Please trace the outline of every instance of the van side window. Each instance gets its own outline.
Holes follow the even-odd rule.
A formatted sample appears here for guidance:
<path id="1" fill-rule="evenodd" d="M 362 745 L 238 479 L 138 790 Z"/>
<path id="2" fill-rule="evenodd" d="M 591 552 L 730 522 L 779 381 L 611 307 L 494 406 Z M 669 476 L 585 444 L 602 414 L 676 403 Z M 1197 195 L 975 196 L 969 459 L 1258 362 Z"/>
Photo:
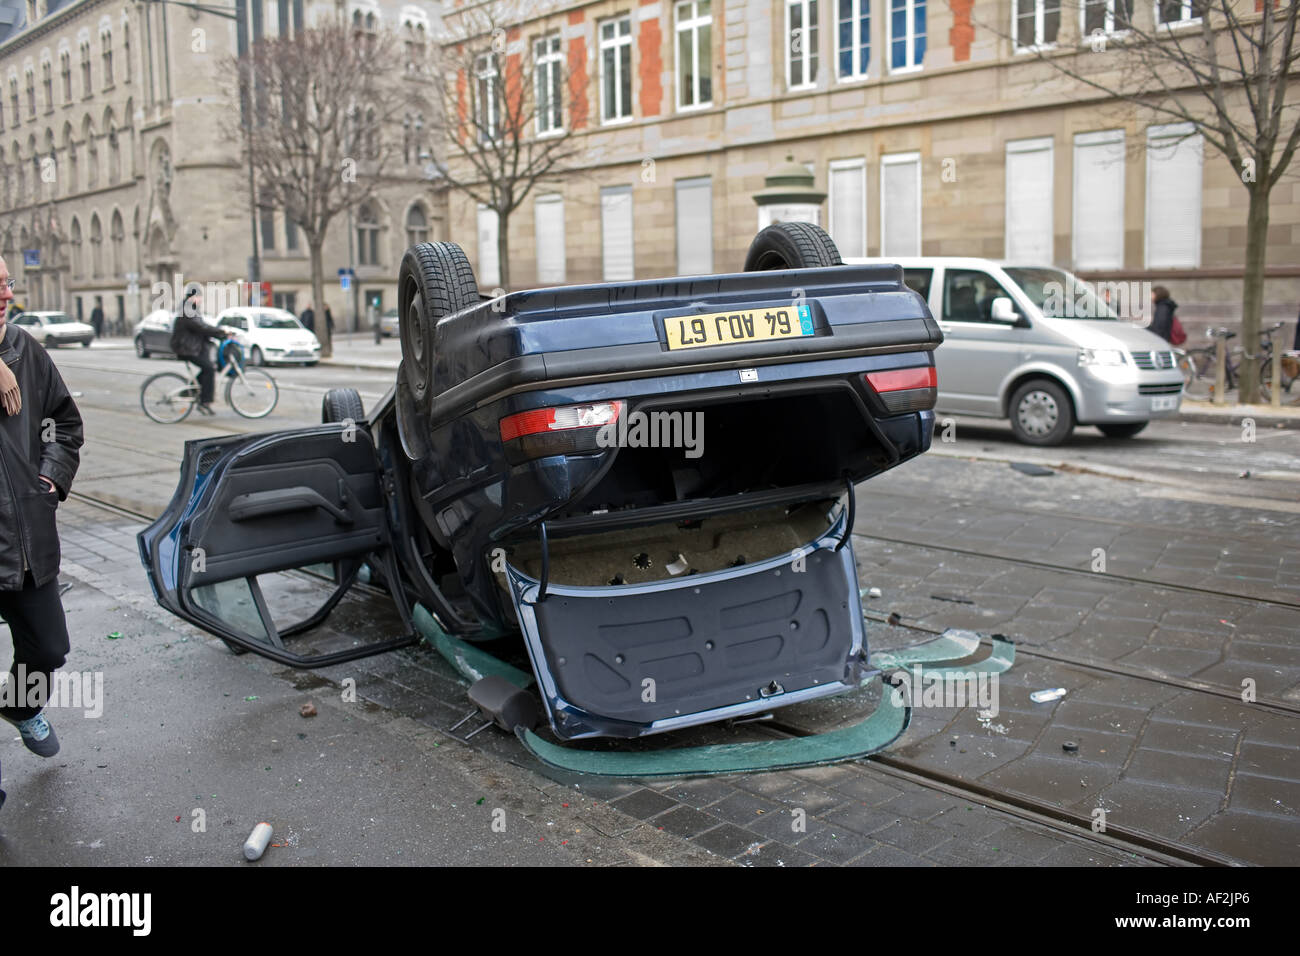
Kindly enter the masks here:
<path id="1" fill-rule="evenodd" d="M 950 268 L 945 271 L 943 317 L 946 321 L 971 322 L 991 322 L 992 301 L 999 297 L 1013 298 L 997 281 L 983 271 L 955 269 Z"/>
<path id="2" fill-rule="evenodd" d="M 933 273 L 932 269 L 904 269 L 903 280 L 906 286 L 919 294 L 928 302 Z"/>

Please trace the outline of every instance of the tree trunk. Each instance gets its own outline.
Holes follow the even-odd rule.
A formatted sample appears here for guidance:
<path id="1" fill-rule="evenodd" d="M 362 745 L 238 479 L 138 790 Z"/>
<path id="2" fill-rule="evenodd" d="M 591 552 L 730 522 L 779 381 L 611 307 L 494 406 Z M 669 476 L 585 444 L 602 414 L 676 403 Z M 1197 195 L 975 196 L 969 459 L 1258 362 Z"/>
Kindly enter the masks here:
<path id="1" fill-rule="evenodd" d="M 1252 404 L 1258 402 L 1260 333 L 1269 218 L 1269 190 L 1262 178 L 1251 187 L 1247 224 L 1246 258 L 1243 281 L 1241 337 L 1243 357 L 1239 371 L 1239 403 Z"/>
<path id="2" fill-rule="evenodd" d="M 509 213 L 498 213 L 498 234 L 497 245 L 499 282 L 502 289 L 509 291 L 510 285 L 508 246 L 509 237 L 508 233 Z"/>
<path id="3" fill-rule="evenodd" d="M 313 308 L 316 316 L 315 331 L 321 345 L 321 358 L 327 359 L 332 357 L 332 333 L 325 318 L 324 275 L 322 261 L 322 252 L 324 237 L 309 240 Z"/>

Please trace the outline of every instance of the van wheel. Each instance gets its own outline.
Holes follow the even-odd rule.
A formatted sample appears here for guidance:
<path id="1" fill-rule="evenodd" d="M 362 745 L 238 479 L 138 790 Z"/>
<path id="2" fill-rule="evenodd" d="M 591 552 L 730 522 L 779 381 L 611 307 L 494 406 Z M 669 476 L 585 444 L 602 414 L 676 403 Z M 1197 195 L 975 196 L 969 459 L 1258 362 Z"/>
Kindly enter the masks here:
<path id="1" fill-rule="evenodd" d="M 834 241 L 826 232 L 814 224 L 803 222 L 783 222 L 771 225 L 759 232 L 749 247 L 744 264 L 744 272 L 799 268 L 837 266 L 843 263 Z"/>
<path id="2" fill-rule="evenodd" d="M 453 242 L 424 242 L 408 247 L 400 265 L 398 281 L 398 326 L 402 357 L 408 371 L 410 388 L 417 407 L 424 407 L 433 391 L 434 347 L 435 328 L 439 319 L 481 302 L 471 265 L 461 247 Z"/>
<path id="3" fill-rule="evenodd" d="M 363 402 L 357 390 L 349 387 L 328 389 L 322 400 L 322 422 L 326 424 L 350 420 L 354 424 L 364 421 L 364 409 Z"/>
<path id="4" fill-rule="evenodd" d="M 1061 444 L 1069 438 L 1075 426 L 1075 416 L 1071 400 L 1065 390 L 1057 383 L 1046 379 L 1034 379 L 1020 386 L 1011 397 L 1009 415 L 1013 432 L 1020 443 L 1041 446 L 1053 446 Z"/>
<path id="5" fill-rule="evenodd" d="M 1096 426 L 1104 435 L 1111 438 L 1127 438 L 1135 436 L 1146 428 L 1149 422 L 1130 423 L 1103 424 Z"/>

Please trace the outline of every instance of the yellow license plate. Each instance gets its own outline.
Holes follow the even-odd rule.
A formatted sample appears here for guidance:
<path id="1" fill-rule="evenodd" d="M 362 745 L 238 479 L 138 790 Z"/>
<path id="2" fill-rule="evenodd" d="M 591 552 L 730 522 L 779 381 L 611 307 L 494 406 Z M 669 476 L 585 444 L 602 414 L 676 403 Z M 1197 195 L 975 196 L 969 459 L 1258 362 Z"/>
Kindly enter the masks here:
<path id="1" fill-rule="evenodd" d="M 699 315 L 671 316 L 665 319 L 668 349 L 672 350 L 806 336 L 815 334 L 811 311 L 807 304 L 795 306 L 763 307 Z"/>

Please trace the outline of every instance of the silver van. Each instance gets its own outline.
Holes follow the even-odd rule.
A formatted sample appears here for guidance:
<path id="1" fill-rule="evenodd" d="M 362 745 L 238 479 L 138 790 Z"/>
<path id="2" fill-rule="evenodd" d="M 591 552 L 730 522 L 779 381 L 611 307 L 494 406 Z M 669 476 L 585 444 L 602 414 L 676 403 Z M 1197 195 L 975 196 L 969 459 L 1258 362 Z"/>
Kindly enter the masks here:
<path id="1" fill-rule="evenodd" d="M 1034 445 L 1057 445 L 1069 439 L 1076 424 L 1097 426 L 1108 437 L 1136 436 L 1151 419 L 1177 415 L 1184 382 L 1171 344 L 1125 318 L 1149 313 L 1150 301 L 1134 301 L 1143 285 L 1121 283 L 1098 289 L 1063 270 L 1051 267 L 1007 264 L 979 258 L 920 257 L 897 259 L 847 259 L 850 263 L 893 262 L 903 266 L 905 283 L 926 299 L 946 338 L 935 354 L 938 377 L 938 412 L 1009 420 L 1018 441 Z M 1129 301 L 1113 301 L 1118 294 Z"/>

